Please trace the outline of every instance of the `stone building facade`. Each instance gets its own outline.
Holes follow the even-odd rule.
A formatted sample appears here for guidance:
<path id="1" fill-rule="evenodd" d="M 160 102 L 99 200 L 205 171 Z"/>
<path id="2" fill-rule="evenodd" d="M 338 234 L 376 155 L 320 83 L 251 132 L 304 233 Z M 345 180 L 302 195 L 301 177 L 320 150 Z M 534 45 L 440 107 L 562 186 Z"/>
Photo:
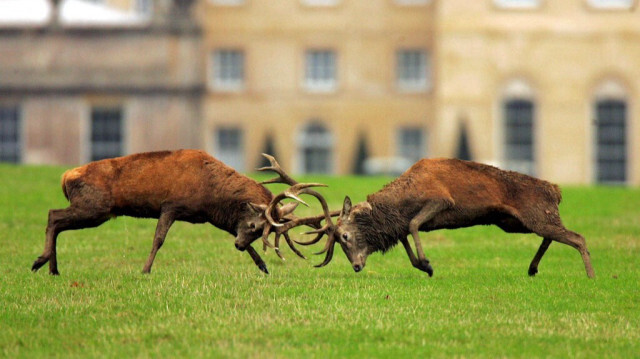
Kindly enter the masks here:
<path id="1" fill-rule="evenodd" d="M 122 118 L 121 153 L 164 148 L 201 147 L 243 172 L 260 165 L 260 151 L 274 152 L 283 166 L 295 173 L 347 174 L 359 170 L 398 172 L 420 157 L 457 157 L 481 161 L 561 183 L 640 184 L 640 106 L 637 100 L 640 89 L 640 13 L 637 0 L 582 0 L 560 1 L 536 0 L 380 0 L 358 1 L 332 0 L 198 0 L 188 12 L 191 1 L 152 1 L 152 15 L 141 13 L 141 21 L 115 26 L 90 26 L 75 23 L 12 27 L 0 24 L 0 112 L 0 117 L 20 117 L 20 161 L 30 163 L 76 163 L 91 160 L 95 141 L 109 147 L 111 135 L 92 136 L 91 123 L 109 123 L 112 116 Z M 150 9 L 142 0 L 102 0 L 121 9 Z"/>
<path id="2" fill-rule="evenodd" d="M 188 1 L 158 2 L 157 16 L 151 17 L 117 12 L 98 4 L 89 4 L 71 0 L 63 3 L 33 1 L 28 15 L 13 22 L 0 23 L 0 121 L 3 139 L 0 154 L 4 161 L 28 163 L 77 164 L 100 158 L 151 150 L 191 147 L 200 147 L 201 106 L 204 89 L 201 59 L 201 30 L 189 16 Z"/>

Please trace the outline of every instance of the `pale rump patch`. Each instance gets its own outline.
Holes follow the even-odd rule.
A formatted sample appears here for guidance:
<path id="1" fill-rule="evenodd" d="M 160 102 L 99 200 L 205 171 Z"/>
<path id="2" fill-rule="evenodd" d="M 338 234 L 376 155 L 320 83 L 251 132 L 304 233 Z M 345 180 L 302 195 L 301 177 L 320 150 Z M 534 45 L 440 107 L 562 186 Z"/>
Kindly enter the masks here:
<path id="1" fill-rule="evenodd" d="M 63 182 L 71 180 L 76 179 L 82 176 L 85 171 L 85 167 L 78 167 L 69 170 L 63 173 L 62 178 Z"/>

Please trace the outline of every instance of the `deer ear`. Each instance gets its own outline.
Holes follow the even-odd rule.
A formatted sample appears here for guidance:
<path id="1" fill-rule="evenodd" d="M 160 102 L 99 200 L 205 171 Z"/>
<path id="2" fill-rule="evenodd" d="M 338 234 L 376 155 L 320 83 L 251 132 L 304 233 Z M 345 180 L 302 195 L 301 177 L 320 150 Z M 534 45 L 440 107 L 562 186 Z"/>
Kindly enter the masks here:
<path id="1" fill-rule="evenodd" d="M 267 207 L 267 205 L 262 204 L 258 204 L 252 203 L 248 202 L 250 203 L 247 203 L 248 208 L 255 214 L 259 214 L 258 215 L 262 214 L 266 211 Z"/>
<path id="2" fill-rule="evenodd" d="M 278 208 L 279 214 L 279 218 L 282 218 L 287 215 L 292 213 L 297 207 L 299 203 L 297 202 L 291 202 L 281 206 L 283 207 Z"/>
<path id="3" fill-rule="evenodd" d="M 351 211 L 352 205 L 351 201 L 349 197 L 350 196 L 346 196 L 344 200 L 343 207 L 340 216 L 343 217 L 348 217 Z"/>

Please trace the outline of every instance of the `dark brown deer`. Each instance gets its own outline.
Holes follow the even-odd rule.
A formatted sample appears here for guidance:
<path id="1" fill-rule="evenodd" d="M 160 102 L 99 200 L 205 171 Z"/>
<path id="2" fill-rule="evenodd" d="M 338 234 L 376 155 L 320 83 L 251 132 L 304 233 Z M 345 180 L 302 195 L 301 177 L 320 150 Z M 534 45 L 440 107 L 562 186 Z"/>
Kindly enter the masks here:
<path id="1" fill-rule="evenodd" d="M 280 207 L 278 203 L 284 196 L 274 197 L 270 191 L 254 180 L 242 175 L 199 149 L 142 153 L 98 161 L 66 171 L 62 177 L 62 189 L 65 196 L 70 202 L 70 207 L 63 209 L 53 209 L 49 211 L 44 252 L 33 264 L 32 270 L 36 271 L 49 261 L 49 274 L 57 275 L 56 239 L 59 234 L 64 231 L 98 226 L 111 218 L 122 216 L 158 219 L 152 250 L 143 269 L 143 273 L 149 273 L 158 250 L 163 244 L 168 231 L 174 221 L 184 221 L 192 223 L 209 223 L 237 237 L 234 245 L 241 251 L 246 250 L 260 270 L 268 274 L 266 264 L 251 246 L 252 242 L 261 237 L 266 245 L 269 233 L 275 232 L 277 236 L 284 235 L 292 249 L 299 255 L 303 257 L 293 246 L 286 230 L 304 224 L 316 227 L 321 217 L 296 218 L 292 214 L 296 204 L 292 203 Z M 280 176 L 266 183 L 278 182 L 293 185 L 293 191 L 307 188 L 315 184 L 299 184 L 288 176 L 271 156 L 265 155 L 271 162 L 272 166 L 259 169 L 276 171 Z M 276 223 L 287 223 L 286 227 L 273 227 L 266 218 Z"/>
<path id="2" fill-rule="evenodd" d="M 325 234 L 329 236 L 323 251 L 327 253 L 324 261 L 318 267 L 328 264 L 332 258 L 335 242 L 339 243 L 357 273 L 363 269 L 370 254 L 379 251 L 386 252 L 400 241 L 403 245 L 413 266 L 432 275 L 433 270 L 423 251 L 419 236 L 419 231 L 462 228 L 476 225 L 496 225 L 508 233 L 535 233 L 544 238 L 529 267 L 528 274 L 533 277 L 538 271 L 538 264 L 552 240 L 572 246 L 580 252 L 588 277 L 593 277 L 594 273 L 584 238 L 579 234 L 564 228 L 557 209 L 562 197 L 558 185 L 515 172 L 502 170 L 488 165 L 453 159 L 422 159 L 415 164 L 402 175 L 378 192 L 368 196 L 367 201 L 352 206 L 351 200 L 346 196 L 337 224 L 333 225 L 327 210 L 325 210 L 326 226 L 313 232 L 319 234 L 313 241 L 297 243 L 306 245 L 316 243 Z M 418 256 L 413 251 L 407 237 L 411 233 Z"/>

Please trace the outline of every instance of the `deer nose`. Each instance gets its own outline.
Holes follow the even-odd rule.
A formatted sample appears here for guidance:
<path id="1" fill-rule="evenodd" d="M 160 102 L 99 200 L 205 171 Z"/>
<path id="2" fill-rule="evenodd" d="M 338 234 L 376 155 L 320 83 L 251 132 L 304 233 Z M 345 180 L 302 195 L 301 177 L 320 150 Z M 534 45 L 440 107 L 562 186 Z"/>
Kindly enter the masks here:
<path id="1" fill-rule="evenodd" d="M 353 266 L 353 268 L 356 273 L 361 271 L 362 270 L 362 266 L 358 264 L 357 264 Z"/>
<path id="2" fill-rule="evenodd" d="M 236 241 L 235 245 L 236 249 L 238 249 L 240 251 L 244 251 L 246 248 L 238 243 Z"/>

